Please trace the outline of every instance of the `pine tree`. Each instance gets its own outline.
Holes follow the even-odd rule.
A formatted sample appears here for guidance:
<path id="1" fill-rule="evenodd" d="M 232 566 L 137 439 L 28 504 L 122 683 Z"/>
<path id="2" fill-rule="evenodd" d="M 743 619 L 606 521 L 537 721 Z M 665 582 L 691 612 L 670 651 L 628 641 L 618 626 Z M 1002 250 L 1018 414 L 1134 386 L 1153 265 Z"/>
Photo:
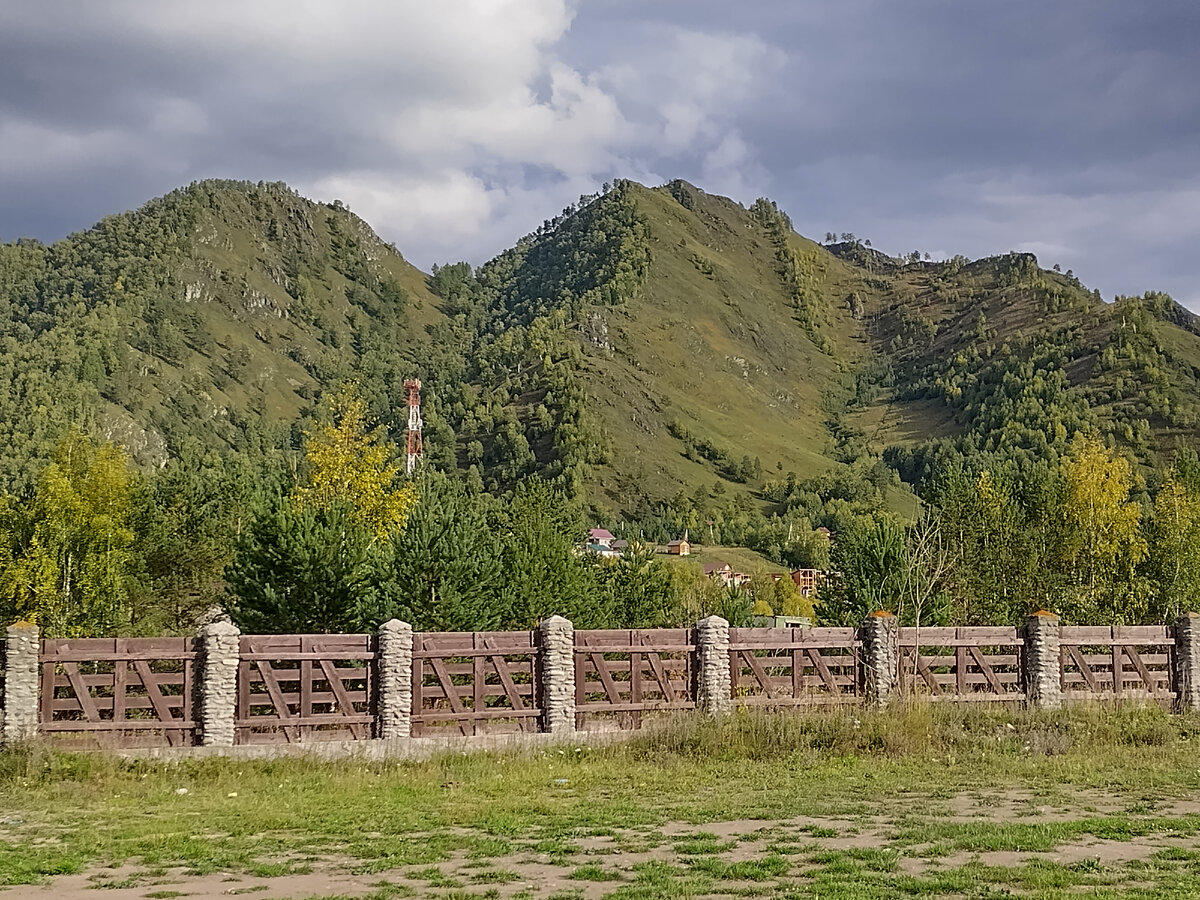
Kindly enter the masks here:
<path id="1" fill-rule="evenodd" d="M 540 480 L 530 480 L 520 485 L 499 524 L 502 530 L 502 579 L 503 603 L 509 623 L 514 627 L 531 628 L 539 621 L 552 615 L 562 615 L 572 620 L 578 628 L 598 624 L 592 603 L 595 587 L 593 572 L 576 550 L 577 537 L 583 530 L 582 518 L 577 509 Z"/>
<path id="2" fill-rule="evenodd" d="M 234 595 L 227 611 L 243 631 L 253 633 L 334 633 L 359 631 L 373 610 L 381 605 L 375 580 L 376 566 L 371 535 L 356 519 L 355 511 L 346 504 L 331 504 L 322 508 L 300 507 L 283 498 L 263 508 L 250 529 L 239 542 L 236 555 L 225 576 Z"/>
<path id="3" fill-rule="evenodd" d="M 388 600 L 373 617 L 382 620 L 395 616 L 410 622 L 420 631 L 482 631 L 498 627 L 504 621 L 504 610 L 499 595 L 500 562 L 497 543 L 486 519 L 483 498 L 468 496 L 459 482 L 430 471 L 420 481 L 418 498 L 403 531 L 396 534 L 391 543 L 391 559 L 382 575 L 389 587 Z"/>
<path id="4" fill-rule="evenodd" d="M 616 562 L 599 565 L 598 576 L 601 596 L 605 599 L 609 627 L 632 628 L 649 628 L 675 624 L 678 614 L 670 577 L 663 563 L 656 558 L 652 547 L 634 541 Z"/>

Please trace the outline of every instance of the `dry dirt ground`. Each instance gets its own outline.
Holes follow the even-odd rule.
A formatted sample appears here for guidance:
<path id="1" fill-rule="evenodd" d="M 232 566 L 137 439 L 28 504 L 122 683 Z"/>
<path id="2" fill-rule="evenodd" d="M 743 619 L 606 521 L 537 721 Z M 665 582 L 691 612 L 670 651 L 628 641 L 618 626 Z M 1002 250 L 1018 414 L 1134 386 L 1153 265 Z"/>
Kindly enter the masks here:
<path id="1" fill-rule="evenodd" d="M 664 827 L 597 829 L 553 841 L 529 842 L 520 852 L 490 857 L 464 851 L 435 866 L 407 866 L 364 872 L 361 861 L 324 855 L 288 860 L 291 873 L 262 878 L 242 873 L 196 873 L 181 869 L 152 869 L 131 865 L 54 878 L 43 884 L 0 889 L 0 900 L 6 897 L 52 900 L 157 900 L 175 897 L 209 900 L 239 896 L 265 900 L 312 898 L 539 898 L 645 898 L 757 896 L 787 897 L 892 897 L 888 884 L 916 896 L 993 896 L 991 889 L 1012 896 L 1157 896 L 1164 872 L 1187 880 L 1200 864 L 1200 797 L 1148 802 L 1140 808 L 1101 793 L 1078 793 L 1058 804 L 1017 792 L 965 794 L 915 805 L 910 815 L 670 823 Z M 1138 822 L 1161 824 L 1129 828 L 1130 815 Z"/>

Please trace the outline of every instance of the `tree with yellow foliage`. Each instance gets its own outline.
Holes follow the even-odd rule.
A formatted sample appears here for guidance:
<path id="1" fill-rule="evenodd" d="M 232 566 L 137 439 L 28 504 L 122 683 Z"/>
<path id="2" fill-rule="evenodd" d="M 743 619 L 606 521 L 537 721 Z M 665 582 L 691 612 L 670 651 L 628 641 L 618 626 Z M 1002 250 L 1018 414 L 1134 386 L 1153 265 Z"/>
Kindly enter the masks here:
<path id="1" fill-rule="evenodd" d="M 1147 592 L 1139 588 L 1134 572 L 1137 566 L 1147 556 L 1148 546 L 1141 532 L 1141 507 L 1130 495 L 1135 485 L 1133 472 L 1127 460 L 1112 453 L 1096 438 L 1077 435 L 1062 463 L 1063 559 L 1071 574 L 1074 590 L 1065 600 L 1063 612 L 1077 621 L 1098 622 L 1138 622 L 1146 612 Z"/>
<path id="2" fill-rule="evenodd" d="M 1149 527 L 1150 551 L 1147 567 L 1156 585 L 1154 611 L 1160 619 L 1169 620 L 1193 606 L 1200 595 L 1200 495 L 1176 467 L 1171 467 L 1157 493 Z"/>
<path id="3" fill-rule="evenodd" d="M 109 635 L 129 625 L 133 533 L 129 523 L 134 482 L 126 453 L 112 444 L 96 445 L 80 430 L 71 430 L 61 439 L 51 463 L 42 471 L 29 504 L 0 497 L 0 617 L 9 621 L 24 619 L 38 623 L 48 637 Z"/>
<path id="4" fill-rule="evenodd" d="M 402 529 L 416 501 L 417 493 L 412 483 L 401 483 L 400 467 L 396 460 L 396 448 L 388 442 L 381 426 L 369 427 L 365 402 L 352 384 L 327 401 L 327 421 L 305 433 L 305 480 L 293 494 L 297 507 L 326 510 L 335 505 L 345 505 L 353 521 L 367 529 L 376 541 Z"/>
<path id="5" fill-rule="evenodd" d="M 773 605 L 780 615 L 791 617 L 801 617 L 814 618 L 813 598 L 804 596 L 799 588 L 787 573 L 774 583 L 774 601 Z"/>
<path id="6" fill-rule="evenodd" d="M 415 486 L 402 480 L 394 446 L 388 443 L 380 428 L 369 428 L 365 403 L 351 385 L 328 401 L 325 422 L 306 433 L 303 478 L 289 497 L 282 497 L 258 512 L 253 525 L 238 542 L 235 558 L 225 574 L 234 595 L 228 611 L 243 628 L 264 632 L 332 632 L 361 629 L 377 611 L 393 604 L 391 583 L 386 574 L 394 536 L 402 531 L 418 497 Z"/>

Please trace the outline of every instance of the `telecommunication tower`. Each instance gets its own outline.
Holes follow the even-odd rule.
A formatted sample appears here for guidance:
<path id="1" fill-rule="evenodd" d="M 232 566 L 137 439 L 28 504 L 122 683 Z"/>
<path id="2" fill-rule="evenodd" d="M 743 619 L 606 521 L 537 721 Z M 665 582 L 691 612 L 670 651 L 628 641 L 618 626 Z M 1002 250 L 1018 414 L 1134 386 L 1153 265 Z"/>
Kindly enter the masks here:
<path id="1" fill-rule="evenodd" d="M 406 462 L 406 474 L 412 476 L 423 453 L 422 436 L 422 421 L 420 409 L 420 397 L 421 381 L 416 379 L 408 379 L 404 383 L 407 393 L 409 411 L 407 433 Z"/>

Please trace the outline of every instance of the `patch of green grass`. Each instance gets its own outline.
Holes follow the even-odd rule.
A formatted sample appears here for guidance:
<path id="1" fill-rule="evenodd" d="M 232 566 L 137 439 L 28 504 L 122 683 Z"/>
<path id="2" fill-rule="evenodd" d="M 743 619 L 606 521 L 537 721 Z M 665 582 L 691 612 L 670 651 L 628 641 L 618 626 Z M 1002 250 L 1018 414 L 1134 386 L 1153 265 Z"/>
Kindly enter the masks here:
<path id="1" fill-rule="evenodd" d="M 1062 843 L 1089 836 L 1103 839 L 1122 840 L 1154 834 L 1193 835 L 1200 832 L 1200 814 L 1182 817 L 1144 818 L 1113 816 L 1065 821 L 1023 822 L 932 822 L 906 825 L 895 832 L 894 843 L 906 845 L 929 844 L 940 847 L 944 850 L 1044 852 L 1053 850 Z"/>
<path id="2" fill-rule="evenodd" d="M 622 879 L 621 873 L 613 869 L 609 869 L 597 864 L 587 864 L 576 868 L 568 877 L 573 880 L 598 882 L 617 881 Z"/>
<path id="3" fill-rule="evenodd" d="M 893 872 L 898 868 L 899 854 L 892 850 L 872 848 L 851 848 L 847 849 L 822 851 L 814 854 L 810 857 L 811 862 L 824 867 L 829 872 L 857 873 L 866 870 L 877 872 Z"/>
<path id="4" fill-rule="evenodd" d="M 561 861 L 561 859 L 579 853 L 579 846 L 573 842 L 559 837 L 555 837 L 537 841 L 529 847 L 537 853 L 546 854 Z"/>
<path id="5" fill-rule="evenodd" d="M 0 885 L 6 886 L 37 883 L 48 876 L 76 874 L 84 868 L 86 857 L 79 852 L 59 847 L 32 847 L 17 843 L 2 841 L 0 845 Z"/>
<path id="6" fill-rule="evenodd" d="M 717 879 L 743 881 L 763 881 L 781 876 L 787 873 L 790 866 L 786 858 L 779 855 L 771 854 L 760 860 L 746 860 L 730 863 L 715 857 L 703 857 L 692 860 L 690 865 L 694 871 L 706 873 Z"/>
<path id="7" fill-rule="evenodd" d="M 313 869 L 312 864 L 305 862 L 277 862 L 273 863 L 251 862 L 246 867 L 246 871 L 255 877 L 268 878 L 280 877 L 286 875 L 297 875 L 310 874 Z"/>
<path id="8" fill-rule="evenodd" d="M 435 866 L 412 872 L 406 876 L 413 880 L 425 881 L 432 887 L 461 887 L 463 882 L 447 875 Z"/>
<path id="9" fill-rule="evenodd" d="M 737 841 L 722 841 L 714 834 L 703 832 L 693 834 L 676 836 L 673 846 L 674 851 L 681 855 L 711 855 L 723 852 L 733 848 L 737 845 Z"/>
<path id="10" fill-rule="evenodd" d="M 470 875 L 470 881 L 474 884 L 504 884 L 516 882 L 521 880 L 521 876 L 517 873 L 507 870 L 490 868 L 474 872 Z"/>

